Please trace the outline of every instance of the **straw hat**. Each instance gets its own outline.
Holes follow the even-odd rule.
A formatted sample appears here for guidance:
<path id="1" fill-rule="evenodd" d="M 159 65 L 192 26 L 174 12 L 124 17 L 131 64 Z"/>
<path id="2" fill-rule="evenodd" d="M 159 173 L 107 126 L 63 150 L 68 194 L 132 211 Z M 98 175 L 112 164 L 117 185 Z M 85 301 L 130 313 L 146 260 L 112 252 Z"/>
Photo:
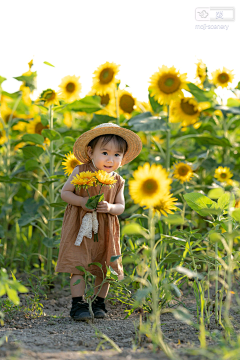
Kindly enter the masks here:
<path id="1" fill-rule="evenodd" d="M 121 137 L 126 141 L 128 145 L 128 149 L 123 158 L 121 164 L 123 165 L 128 163 L 134 159 L 140 153 L 142 148 L 142 144 L 141 140 L 137 134 L 130 130 L 121 127 L 115 124 L 111 123 L 103 123 L 90 130 L 83 133 L 76 141 L 73 148 L 73 151 L 76 158 L 83 163 L 87 163 L 91 161 L 87 153 L 87 147 L 90 141 L 96 137 L 102 135 L 112 134 L 117 135 Z"/>

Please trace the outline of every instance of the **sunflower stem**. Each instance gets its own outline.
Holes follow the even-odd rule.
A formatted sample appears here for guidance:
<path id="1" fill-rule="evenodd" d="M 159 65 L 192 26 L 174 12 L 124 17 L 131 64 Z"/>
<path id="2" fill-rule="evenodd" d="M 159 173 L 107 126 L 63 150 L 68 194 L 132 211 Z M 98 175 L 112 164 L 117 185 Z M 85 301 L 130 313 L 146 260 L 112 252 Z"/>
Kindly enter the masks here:
<path id="1" fill-rule="evenodd" d="M 171 131 L 169 125 L 169 105 L 167 105 L 167 124 L 168 128 L 166 134 L 166 170 L 169 171 L 170 167 L 170 145 Z"/>
<path id="2" fill-rule="evenodd" d="M 50 155 L 49 160 L 50 164 L 49 169 L 49 175 L 50 177 L 54 175 L 54 155 L 52 154 L 53 150 L 53 141 L 50 141 Z M 52 248 L 48 248 L 47 251 L 47 274 L 51 276 L 52 270 Z M 49 186 L 49 199 L 50 203 L 54 203 L 54 182 L 51 182 Z M 52 105 L 50 105 L 49 110 L 49 120 L 50 130 L 54 129 L 53 128 L 53 114 Z M 48 234 L 49 238 L 53 238 L 54 226 L 54 221 L 50 221 L 50 223 L 48 229 Z M 49 219 L 53 219 L 54 217 L 54 209 L 51 205 L 49 208 Z"/>

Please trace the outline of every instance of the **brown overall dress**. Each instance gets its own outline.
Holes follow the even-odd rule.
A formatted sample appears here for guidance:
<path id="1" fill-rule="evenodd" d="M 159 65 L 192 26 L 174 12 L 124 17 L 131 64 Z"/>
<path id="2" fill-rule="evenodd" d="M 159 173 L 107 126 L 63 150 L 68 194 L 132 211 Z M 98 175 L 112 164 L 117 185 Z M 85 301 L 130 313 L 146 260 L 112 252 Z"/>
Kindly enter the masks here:
<path id="1" fill-rule="evenodd" d="M 63 272 L 83 275 L 84 273 L 75 268 L 78 266 L 82 266 L 92 274 L 102 278 L 102 272 L 100 268 L 95 265 L 87 266 L 93 262 L 100 262 L 105 276 L 106 274 L 106 264 L 111 266 L 118 275 L 119 281 L 124 278 L 121 257 L 113 262 L 109 262 L 112 256 L 121 255 L 120 244 L 120 230 L 119 221 L 117 215 L 112 215 L 108 213 L 97 213 L 99 225 L 98 232 L 98 242 L 94 242 L 93 231 L 91 239 L 84 237 L 82 243 L 78 246 L 74 245 L 76 239 L 84 216 L 87 212 L 80 207 L 68 204 L 65 211 L 62 227 L 61 239 L 58 260 L 56 268 L 56 272 Z M 104 200 L 114 205 L 118 193 L 126 181 L 118 174 L 114 172 L 113 175 L 117 182 L 111 188 L 108 186 L 102 186 L 101 193 L 104 193 Z M 94 172 L 93 165 L 91 163 L 79 165 L 79 172 L 88 171 Z M 90 196 L 98 195 L 100 188 L 100 184 L 96 187 L 90 187 L 88 190 Z M 84 197 L 88 197 L 87 191 L 83 189 L 79 190 L 78 189 L 73 191 L 77 195 Z"/>

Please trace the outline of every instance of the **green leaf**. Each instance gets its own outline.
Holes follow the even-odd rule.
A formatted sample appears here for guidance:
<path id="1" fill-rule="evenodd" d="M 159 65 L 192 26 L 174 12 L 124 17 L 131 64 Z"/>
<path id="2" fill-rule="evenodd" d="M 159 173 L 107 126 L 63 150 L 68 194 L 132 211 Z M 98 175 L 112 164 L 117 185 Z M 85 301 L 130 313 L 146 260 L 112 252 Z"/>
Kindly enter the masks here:
<path id="1" fill-rule="evenodd" d="M 237 209 L 233 210 L 231 214 L 232 218 L 239 222 L 240 222 L 240 208 L 235 208 Z"/>
<path id="2" fill-rule="evenodd" d="M 210 136 L 204 136 L 196 137 L 196 142 L 208 147 L 210 146 L 208 145 L 214 145 L 224 147 L 230 147 L 232 146 L 230 142 L 227 138 L 223 137 L 221 137 L 210 135 L 212 136 L 208 135 Z"/>
<path id="3" fill-rule="evenodd" d="M 32 222 L 33 222 L 41 216 L 38 214 L 34 216 L 30 216 L 27 212 L 27 214 L 23 214 L 19 220 L 18 218 L 18 223 L 20 227 L 23 227 L 28 225 Z"/>
<path id="4" fill-rule="evenodd" d="M 219 198 L 217 203 L 219 208 L 221 208 L 223 210 L 228 208 L 230 202 L 231 196 L 232 195 L 228 192 L 224 193 L 224 194 L 219 197 L 221 198 Z"/>
<path id="5" fill-rule="evenodd" d="M 74 101 L 73 103 L 67 105 L 65 108 L 66 111 L 70 111 L 81 112 L 92 113 L 102 109 L 101 100 L 100 96 L 87 96 L 83 98 L 84 99 Z"/>
<path id="6" fill-rule="evenodd" d="M 43 126 L 45 126 L 49 125 L 49 121 L 47 116 L 45 115 L 41 115 L 41 122 Z"/>
<path id="7" fill-rule="evenodd" d="M 44 141 L 44 137 L 42 135 L 36 134 L 25 134 L 24 136 L 23 134 L 22 141 L 27 142 L 32 142 L 37 144 L 41 144 L 42 145 Z"/>
<path id="8" fill-rule="evenodd" d="M 155 116 L 154 116 L 149 112 L 145 112 L 130 119 L 128 122 L 129 125 L 132 126 L 132 130 L 137 131 L 151 132 L 160 131 L 165 131 L 168 129 L 168 125 L 166 123 L 162 118 Z"/>
<path id="9" fill-rule="evenodd" d="M 206 91 L 199 88 L 199 87 L 192 83 L 187 83 L 188 89 L 189 87 L 189 92 L 195 97 L 197 101 L 202 102 L 209 101 L 212 97 L 214 94 L 214 92 L 210 91 Z"/>
<path id="10" fill-rule="evenodd" d="M 87 270 L 86 271 L 84 267 L 80 266 L 76 266 L 76 270 L 77 269 L 80 271 L 85 272 L 83 273 L 88 274 L 89 272 Z"/>
<path id="11" fill-rule="evenodd" d="M 21 98 L 21 91 L 18 91 L 14 93 L 9 93 L 5 91 L 2 91 L 1 94 L 7 97 L 9 97 L 13 99 L 13 100 L 17 100 L 20 96 Z"/>
<path id="12" fill-rule="evenodd" d="M 38 161 L 31 159 L 30 159 L 26 161 L 25 166 L 26 171 L 31 171 L 40 167 L 40 163 L 39 165 Z"/>
<path id="13" fill-rule="evenodd" d="M 100 267 L 98 268 L 102 269 L 102 264 L 98 262 L 93 262 L 87 265 L 89 266 L 94 265 Z"/>
<path id="14" fill-rule="evenodd" d="M 10 178 L 9 176 L 0 176 L 0 182 L 13 183 L 19 182 L 23 182 L 27 183 L 33 180 L 29 179 L 23 179 L 15 177 Z"/>
<path id="15" fill-rule="evenodd" d="M 151 93 L 150 90 L 148 96 L 150 104 L 152 108 L 153 112 L 158 113 L 160 113 L 163 109 L 163 105 L 161 105 L 158 103 L 159 102 L 155 100 L 154 97 L 151 96 Z"/>
<path id="16" fill-rule="evenodd" d="M 2 83 L 6 80 L 8 80 L 4 77 L 0 76 L 0 87 Z"/>
<path id="17" fill-rule="evenodd" d="M 54 238 L 52 238 L 44 237 L 43 241 L 41 242 L 48 248 L 53 248 L 54 246 Z"/>
<path id="18" fill-rule="evenodd" d="M 224 193 L 224 192 L 223 188 L 218 187 L 218 188 L 211 189 L 208 193 L 208 197 L 212 199 L 219 199 Z"/>
<path id="19" fill-rule="evenodd" d="M 114 117 L 108 116 L 109 115 L 94 114 L 92 119 L 88 126 L 91 128 L 101 124 L 103 123 L 107 123 L 110 122 L 114 123 L 118 120 Z"/>
<path id="20" fill-rule="evenodd" d="M 185 219 L 181 216 L 176 214 L 169 214 L 168 216 L 163 218 L 164 222 L 168 224 L 177 225 L 183 225 L 185 223 Z"/>
<path id="21" fill-rule="evenodd" d="M 122 230 L 122 235 L 131 235 L 140 234 L 144 236 L 145 235 L 147 235 L 142 227 L 137 223 L 131 223 L 126 225 L 125 225 Z"/>
<path id="22" fill-rule="evenodd" d="M 187 268 L 180 266 L 178 266 L 174 269 L 177 271 L 182 274 L 186 275 L 189 278 L 197 278 L 202 279 L 203 277 L 202 275 Z"/>
<path id="23" fill-rule="evenodd" d="M 211 232 L 210 231 L 209 236 L 210 243 L 214 244 L 220 242 L 221 242 L 222 237 L 221 237 L 220 233 L 213 231 L 215 232 Z"/>
<path id="24" fill-rule="evenodd" d="M 43 63 L 49 66 L 54 67 L 56 67 L 50 63 L 46 61 L 43 62 Z"/>
<path id="25" fill-rule="evenodd" d="M 182 294 L 181 293 L 179 289 L 175 284 L 171 283 L 170 286 L 173 293 L 176 297 L 180 298 Z"/>
<path id="26" fill-rule="evenodd" d="M 123 255 L 115 255 L 117 256 L 113 256 L 110 258 L 110 262 L 113 262 L 122 256 Z"/>
<path id="27" fill-rule="evenodd" d="M 55 203 L 50 203 L 50 206 L 56 208 L 60 207 L 61 208 L 65 208 L 67 204 L 66 202 L 57 202 Z"/>
<path id="28" fill-rule="evenodd" d="M 7 286 L 7 295 L 10 301 L 11 300 L 15 305 L 19 305 L 20 301 L 20 300 L 17 294 L 17 291 L 12 289 Z"/>
<path id="29" fill-rule="evenodd" d="M 65 136 L 64 139 L 64 144 L 71 144 L 71 145 L 75 143 L 76 140 L 72 137 L 70 136 Z"/>
<path id="30" fill-rule="evenodd" d="M 55 141 L 61 139 L 61 137 L 60 133 L 54 130 L 48 129 L 43 129 L 41 133 L 43 136 L 47 138 L 51 141 Z"/>
<path id="31" fill-rule="evenodd" d="M 21 149 L 23 153 L 23 155 L 25 159 L 29 159 L 33 157 L 39 158 L 40 157 L 43 152 L 44 154 L 44 149 L 40 148 L 42 147 L 32 146 L 26 146 L 22 148 Z"/>
<path id="32" fill-rule="evenodd" d="M 217 105 L 216 104 L 215 109 L 220 110 L 224 113 L 239 114 L 240 114 L 240 109 L 238 104 L 238 107 L 233 107 L 223 106 Z"/>
<path id="33" fill-rule="evenodd" d="M 89 209 L 93 210 L 94 208 L 95 210 L 99 202 L 103 201 L 104 199 L 104 194 L 102 193 L 103 194 L 96 195 L 89 198 L 85 206 Z"/>
<path id="34" fill-rule="evenodd" d="M 4 229 L 2 225 L 0 225 L 0 238 L 3 238 L 4 236 Z"/>
<path id="35" fill-rule="evenodd" d="M 188 193 L 183 195 L 184 198 L 189 206 L 199 214 L 202 216 L 206 216 L 210 214 L 214 214 L 216 215 L 221 214 L 222 210 L 218 207 L 217 203 L 213 201 L 204 195 L 196 192 L 191 192 L 193 193 Z"/>
<path id="36" fill-rule="evenodd" d="M 152 286 L 150 286 L 142 289 L 138 289 L 136 293 L 135 298 L 138 303 L 141 303 L 143 299 L 144 299 L 150 294 L 152 290 Z"/>
<path id="37" fill-rule="evenodd" d="M 230 107 L 239 107 L 240 105 L 240 101 L 239 99 L 229 98 L 227 100 L 227 106 Z"/>

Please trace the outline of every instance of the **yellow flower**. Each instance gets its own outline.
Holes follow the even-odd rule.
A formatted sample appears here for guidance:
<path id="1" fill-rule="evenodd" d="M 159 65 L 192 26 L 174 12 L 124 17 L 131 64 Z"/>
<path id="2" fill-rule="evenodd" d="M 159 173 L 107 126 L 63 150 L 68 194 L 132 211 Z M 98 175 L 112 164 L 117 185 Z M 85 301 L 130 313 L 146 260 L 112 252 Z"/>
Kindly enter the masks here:
<path id="1" fill-rule="evenodd" d="M 17 112 L 12 110 L 8 105 L 8 104 L 12 103 L 12 99 L 9 98 L 1 95 L 0 117 L 1 115 L 1 117 L 5 123 L 8 123 L 11 117 L 13 119 L 18 117 Z"/>
<path id="2" fill-rule="evenodd" d="M 2 145 L 7 142 L 6 132 L 4 131 L 2 125 L 0 125 L 0 145 Z"/>
<path id="3" fill-rule="evenodd" d="M 190 165 L 187 164 L 183 162 L 179 162 L 179 163 L 174 164 L 174 168 L 173 177 L 177 179 L 182 183 L 189 181 L 190 181 L 193 176 L 193 171 Z"/>
<path id="4" fill-rule="evenodd" d="M 203 84 L 206 78 L 207 74 L 207 69 L 206 64 L 204 64 L 202 60 L 198 60 L 200 61 L 195 65 L 197 65 L 196 76 L 197 79 L 199 79 L 201 84 Z"/>
<path id="5" fill-rule="evenodd" d="M 136 107 L 136 100 L 132 95 L 132 94 L 124 90 L 118 90 L 118 96 L 119 112 L 120 114 L 124 114 L 125 118 L 129 119 L 131 114 L 134 110 Z"/>
<path id="6" fill-rule="evenodd" d="M 29 87 L 27 86 L 22 85 L 21 84 L 20 89 L 22 92 L 22 99 L 24 103 L 28 106 L 31 106 L 32 100 L 31 102 L 30 94 L 31 92 Z"/>
<path id="7" fill-rule="evenodd" d="M 41 117 L 39 116 L 38 115 L 35 119 L 30 121 L 27 125 L 27 132 L 31 134 L 37 134 L 41 135 L 43 129 L 48 129 L 49 127 L 48 125 L 46 126 L 43 125 L 41 121 Z"/>
<path id="8" fill-rule="evenodd" d="M 94 186 L 95 181 L 96 183 L 95 173 L 89 172 L 91 171 L 87 171 L 85 172 L 81 172 L 81 173 L 76 175 L 70 183 L 79 188 L 84 187 L 82 188 L 87 188 L 91 186 Z"/>
<path id="9" fill-rule="evenodd" d="M 237 200 L 236 198 L 235 204 L 235 208 L 240 208 L 240 198 L 238 198 Z"/>
<path id="10" fill-rule="evenodd" d="M 26 143 L 25 142 L 22 142 L 18 143 L 18 144 L 14 146 L 14 150 L 17 151 L 19 149 L 20 149 L 26 145 Z"/>
<path id="11" fill-rule="evenodd" d="M 40 100 L 44 101 L 44 105 L 46 106 L 55 105 L 59 105 L 59 103 L 56 92 L 55 91 L 51 89 L 46 89 L 48 90 L 43 91 L 40 96 Z"/>
<path id="12" fill-rule="evenodd" d="M 99 171 L 95 172 L 95 176 L 97 180 L 97 182 L 103 185 L 108 185 L 110 186 L 117 182 L 118 181 L 113 178 L 115 177 L 110 175 L 110 174 L 103 170 L 97 170 Z"/>
<path id="13" fill-rule="evenodd" d="M 96 71 L 94 72 L 93 83 L 93 88 L 98 94 L 105 95 L 108 91 L 115 90 L 118 81 L 115 77 L 116 75 L 119 71 L 119 66 L 114 63 L 105 62 L 107 63 L 100 65 Z"/>
<path id="14" fill-rule="evenodd" d="M 222 71 L 219 69 L 213 72 L 212 73 L 212 83 L 216 85 L 217 86 L 221 86 L 222 88 L 227 87 L 229 83 L 231 83 L 234 77 L 234 76 L 232 73 L 233 70 L 228 70 L 224 66 Z"/>
<path id="15" fill-rule="evenodd" d="M 21 132 L 27 132 L 27 126 L 28 124 L 26 122 L 20 121 L 15 125 L 13 126 L 13 130 L 17 130 Z"/>
<path id="16" fill-rule="evenodd" d="M 158 202 L 154 207 L 154 213 L 156 212 L 160 215 L 168 216 L 168 214 L 172 214 L 176 209 L 176 207 L 174 204 L 177 200 L 177 198 L 173 198 L 172 195 L 173 194 L 168 193 L 166 194 L 162 194 L 164 195 L 160 197 Z"/>
<path id="17" fill-rule="evenodd" d="M 152 112 L 152 108 L 149 102 L 148 103 L 144 102 L 137 101 L 139 102 L 137 104 L 139 108 L 142 112 Z"/>
<path id="18" fill-rule="evenodd" d="M 64 115 L 63 121 L 66 126 L 70 128 L 72 125 L 72 117 L 71 112 L 65 112 Z"/>
<path id="19" fill-rule="evenodd" d="M 81 85 L 79 82 L 80 77 L 72 76 L 67 76 L 63 78 L 61 84 L 59 85 L 60 91 L 60 95 L 59 93 L 60 98 L 64 100 L 68 103 L 70 103 L 74 101 L 79 99 L 79 94 L 81 91 Z"/>
<path id="20" fill-rule="evenodd" d="M 107 115 L 115 117 L 116 115 L 116 108 L 114 92 L 111 89 L 108 91 L 103 95 L 99 94 L 96 90 L 92 89 L 88 94 L 89 96 L 93 96 L 95 95 L 100 96 L 101 101 L 101 105 L 105 108 L 96 112 L 98 114 L 100 114 Z"/>
<path id="21" fill-rule="evenodd" d="M 159 67 L 159 71 L 153 74 L 151 78 L 149 89 L 151 92 L 151 96 L 154 96 L 155 100 L 156 100 L 161 104 L 170 104 L 171 100 L 178 100 L 183 97 L 182 89 L 186 87 L 186 80 L 187 74 L 179 74 L 174 67 L 169 68 L 164 65 L 160 69 Z"/>
<path id="22" fill-rule="evenodd" d="M 186 127 L 187 126 L 192 125 L 197 122 L 201 112 L 201 107 L 200 109 L 198 102 L 193 98 L 189 97 L 185 97 L 179 101 L 173 101 L 170 106 L 170 122 L 174 123 L 178 122 L 182 122 L 182 127 Z"/>
<path id="23" fill-rule="evenodd" d="M 228 182 L 229 180 L 233 175 L 230 171 L 230 168 L 226 167 L 219 166 L 215 171 L 214 177 L 217 178 L 218 181 L 223 182 Z"/>
<path id="24" fill-rule="evenodd" d="M 64 172 L 66 175 L 70 175 L 74 169 L 77 165 L 81 165 L 82 163 L 75 157 L 73 153 L 70 152 L 69 154 L 65 155 L 66 157 L 62 163 L 63 166 L 65 167 Z"/>
<path id="25" fill-rule="evenodd" d="M 146 206 L 148 207 L 155 206 L 163 195 L 169 192 L 172 180 L 168 178 L 168 174 L 166 170 L 160 165 L 153 164 L 151 167 L 149 163 L 145 163 L 142 167 L 140 165 L 137 170 L 133 172 L 134 180 L 129 180 L 129 193 L 135 203 L 137 203 L 141 206 Z"/>
<path id="26" fill-rule="evenodd" d="M 28 64 L 29 66 L 29 71 L 33 65 L 33 58 Z"/>

